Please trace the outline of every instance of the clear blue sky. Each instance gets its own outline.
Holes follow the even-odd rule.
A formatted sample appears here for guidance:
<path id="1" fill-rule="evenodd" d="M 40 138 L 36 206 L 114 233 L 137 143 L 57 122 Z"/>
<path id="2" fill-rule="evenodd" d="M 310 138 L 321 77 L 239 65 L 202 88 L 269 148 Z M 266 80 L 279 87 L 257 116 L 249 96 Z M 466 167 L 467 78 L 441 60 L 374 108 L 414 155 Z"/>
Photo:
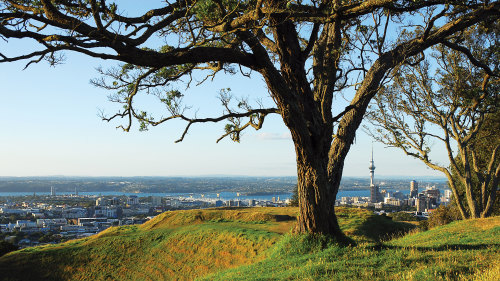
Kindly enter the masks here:
<path id="1" fill-rule="evenodd" d="M 267 119 L 261 131 L 247 130 L 240 143 L 233 143 L 228 139 L 216 144 L 216 139 L 222 134 L 224 123 L 192 126 L 189 134 L 182 143 L 174 144 L 184 128 L 183 123 L 175 121 L 145 132 L 138 132 L 136 125 L 129 134 L 115 128 L 119 123 L 108 123 L 101 121 L 97 114 L 100 108 L 111 114 L 115 105 L 107 101 L 108 92 L 90 85 L 89 80 L 98 77 L 96 66 L 114 66 L 117 62 L 96 60 L 77 54 L 66 53 L 67 62 L 54 68 L 44 62 L 31 65 L 27 70 L 22 70 L 26 62 L 6 64 L 0 64 L 0 82 L 2 86 L 0 92 L 0 176 L 35 176 L 56 175 L 79 176 L 170 176 L 225 175 L 280 176 L 296 175 L 295 157 L 293 145 L 287 129 L 277 115 Z M 214 117 L 223 111 L 216 97 L 220 88 L 230 87 L 234 93 L 253 98 L 258 97 L 269 101 L 268 95 L 260 76 L 256 75 L 251 79 L 219 74 L 214 81 L 185 91 L 182 83 L 175 87 L 186 93 L 186 103 L 193 106 L 193 111 L 197 110 L 198 117 Z M 376 176 L 400 175 L 409 176 L 442 176 L 418 161 L 407 157 L 395 149 L 384 148 L 382 144 L 374 143 L 375 154 Z M 371 140 L 360 128 L 356 141 L 347 158 L 344 172 L 344 176 L 368 176 L 368 164 L 371 147 Z M 30 41 L 11 40 L 7 43 L 0 40 L 0 52 L 10 55 L 34 48 L 35 44 Z M 145 106 L 153 108 L 159 106 L 146 98 L 144 102 Z M 441 154 L 442 163 L 446 159 Z"/>

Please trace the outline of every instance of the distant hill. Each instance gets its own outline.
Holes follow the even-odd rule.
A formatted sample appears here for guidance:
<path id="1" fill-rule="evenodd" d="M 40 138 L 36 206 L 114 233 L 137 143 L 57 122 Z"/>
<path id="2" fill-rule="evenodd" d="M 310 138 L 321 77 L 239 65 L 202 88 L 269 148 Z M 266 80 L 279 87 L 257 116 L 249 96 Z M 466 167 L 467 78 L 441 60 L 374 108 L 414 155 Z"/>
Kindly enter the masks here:
<path id="1" fill-rule="evenodd" d="M 52 176 L 48 177 L 0 177 L 0 192 L 50 192 L 52 186 L 59 192 L 74 192 L 75 188 L 80 192 L 119 192 L 170 193 L 199 193 L 222 192 L 237 192 L 249 194 L 280 194 L 291 193 L 297 182 L 296 177 L 261 177 L 227 176 L 179 177 L 75 177 Z M 446 180 L 442 178 L 430 177 L 413 178 L 401 177 L 379 177 L 376 182 L 380 184 L 382 188 L 409 189 L 410 179 L 417 179 L 421 187 L 428 185 L 436 185 L 440 188 L 446 187 Z M 368 189 L 370 182 L 369 177 L 343 177 L 340 189 L 349 190 Z"/>
<path id="2" fill-rule="evenodd" d="M 291 192 L 296 183 L 296 177 L 21 177 L 17 178 L 7 177 L 0 177 L 0 192 L 49 192 L 52 186 L 59 192 L 74 192 L 75 188 L 80 192 L 108 192 L 112 191 L 119 192 L 170 193 L 197 193 L 220 192 L 262 192 L 272 194 Z"/>
<path id="3" fill-rule="evenodd" d="M 0 280 L 192 280 L 196 278 L 207 280 L 463 280 L 493 280 L 500 275 L 500 217 L 457 222 L 425 232 L 412 231 L 404 237 L 399 236 L 411 229 L 412 225 L 393 221 L 383 216 L 374 215 L 368 211 L 351 208 L 337 208 L 339 220 L 345 233 L 358 242 L 356 247 L 341 247 L 325 238 L 288 234 L 295 222 L 296 208 L 245 208 L 241 209 L 214 209 L 165 212 L 143 225 L 114 227 L 88 238 L 70 241 L 63 244 L 30 248 L 10 253 L 0 258 Z"/>

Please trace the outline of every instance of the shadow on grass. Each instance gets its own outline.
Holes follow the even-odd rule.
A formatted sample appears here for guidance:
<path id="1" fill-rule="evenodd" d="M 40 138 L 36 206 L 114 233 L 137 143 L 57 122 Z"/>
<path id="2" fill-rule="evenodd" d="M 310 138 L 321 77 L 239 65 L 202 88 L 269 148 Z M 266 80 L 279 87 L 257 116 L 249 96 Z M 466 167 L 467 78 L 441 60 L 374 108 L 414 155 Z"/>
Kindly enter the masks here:
<path id="1" fill-rule="evenodd" d="M 367 218 L 361 225 L 357 227 L 353 234 L 367 237 L 377 242 L 397 237 L 402 236 L 417 226 L 409 223 L 401 222 L 394 221 L 389 217 L 378 215 L 374 215 Z"/>
<path id="2" fill-rule="evenodd" d="M 49 268 L 37 262 L 37 258 L 27 253 L 16 253 L 15 255 L 7 256 L 3 256 L 0 260 L 0 273 L 1 271 L 0 280 L 10 281 L 33 280 L 33 281 L 40 280 L 64 280 L 64 276 L 59 267 L 54 266 Z M 48 257 L 42 256 L 41 258 L 46 258 Z"/>
<path id="3" fill-rule="evenodd" d="M 296 217 L 287 215 L 274 215 L 276 221 L 279 222 L 288 221 L 292 221 L 296 220 Z"/>
<path id="4" fill-rule="evenodd" d="M 432 246 L 427 247 L 417 246 L 419 247 L 405 246 L 400 246 L 388 245 L 378 244 L 367 248 L 378 251 L 388 249 L 388 250 L 395 249 L 413 249 L 417 250 L 421 252 L 444 251 L 457 250 L 482 250 L 487 249 L 493 247 L 500 247 L 500 244 L 477 244 L 473 245 L 461 244 L 450 244 L 439 246 L 432 247 Z"/>

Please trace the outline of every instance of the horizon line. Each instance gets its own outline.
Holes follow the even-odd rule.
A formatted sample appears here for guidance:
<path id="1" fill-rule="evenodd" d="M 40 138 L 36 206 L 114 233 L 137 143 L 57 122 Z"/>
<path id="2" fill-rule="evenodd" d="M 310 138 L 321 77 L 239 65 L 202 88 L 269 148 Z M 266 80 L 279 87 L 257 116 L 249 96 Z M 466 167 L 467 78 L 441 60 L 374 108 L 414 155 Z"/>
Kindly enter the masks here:
<path id="1" fill-rule="evenodd" d="M 243 175 L 221 174 L 203 174 L 201 175 L 140 175 L 126 176 L 112 175 L 100 176 L 78 175 L 40 175 L 18 176 L 8 176 L 0 175 L 0 178 L 55 178 L 59 177 L 68 178 L 139 178 L 143 177 L 148 178 L 190 178 L 211 177 L 220 178 L 235 177 L 258 178 L 271 178 L 292 177 L 297 178 L 297 175 L 278 175 L 274 176 L 264 175 L 261 176 L 257 175 Z M 433 178 L 446 179 L 446 176 L 424 175 L 413 176 L 407 175 L 378 175 L 377 179 L 386 178 Z M 367 175 L 361 176 L 356 176 L 346 175 L 341 178 L 371 178 Z"/>

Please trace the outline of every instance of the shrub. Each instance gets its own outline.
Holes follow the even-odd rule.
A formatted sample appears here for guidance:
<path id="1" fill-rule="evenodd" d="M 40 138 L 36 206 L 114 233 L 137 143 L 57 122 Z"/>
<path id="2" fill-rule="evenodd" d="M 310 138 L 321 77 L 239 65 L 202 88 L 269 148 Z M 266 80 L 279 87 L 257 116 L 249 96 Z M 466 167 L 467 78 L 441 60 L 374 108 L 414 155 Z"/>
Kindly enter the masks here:
<path id="1" fill-rule="evenodd" d="M 418 218 L 413 214 L 405 212 L 397 212 L 390 214 L 390 215 L 394 221 L 418 221 Z"/>
<path id="2" fill-rule="evenodd" d="M 8 242 L 4 241 L 0 241 L 0 256 L 2 256 L 10 252 L 14 251 L 18 249 L 18 247 Z"/>
<path id="3" fill-rule="evenodd" d="M 438 208 L 431 212 L 428 221 L 428 228 L 432 228 L 437 226 L 444 225 L 448 224 L 461 218 L 459 213 L 457 209 L 454 207 L 441 205 Z"/>
<path id="4" fill-rule="evenodd" d="M 429 228 L 429 224 L 428 220 L 423 220 L 419 221 L 419 223 L 418 228 L 422 231 L 427 231 Z"/>

